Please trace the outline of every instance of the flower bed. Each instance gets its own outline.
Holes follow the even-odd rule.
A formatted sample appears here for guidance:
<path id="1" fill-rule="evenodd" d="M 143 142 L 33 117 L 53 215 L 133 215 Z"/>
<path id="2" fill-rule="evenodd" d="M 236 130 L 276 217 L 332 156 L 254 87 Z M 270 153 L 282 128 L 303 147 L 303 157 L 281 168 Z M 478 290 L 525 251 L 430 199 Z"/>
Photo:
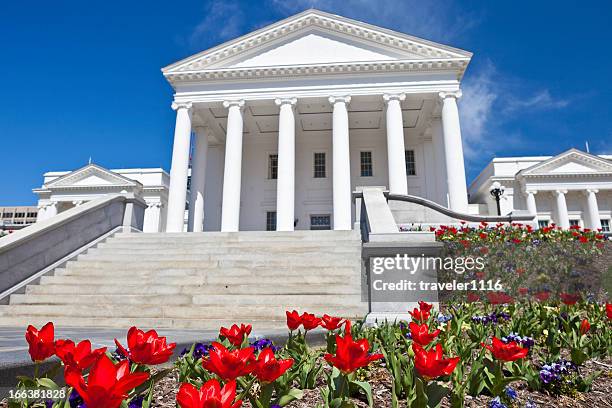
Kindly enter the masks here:
<path id="1" fill-rule="evenodd" d="M 575 269 L 588 264 L 603 248 L 603 237 L 597 232 L 576 229 L 561 231 L 553 227 L 534 231 L 530 227 L 519 225 L 489 227 L 485 223 L 478 228 L 441 228 L 435 231 L 438 240 L 445 242 L 447 254 L 454 256 L 486 255 L 490 261 L 482 277 L 465 274 L 466 279 L 504 279 L 505 291 L 468 294 L 468 302 L 451 302 L 439 312 L 423 301 L 411 313 L 412 321 L 369 327 L 337 317 L 287 311 L 288 341 L 282 347 L 264 339 L 250 339 L 251 326 L 242 324 L 220 329 L 218 340 L 210 344 L 196 344 L 184 351 L 173 367 L 167 364 L 176 347 L 152 330 L 145 333 L 133 326 L 127 333 L 127 343 L 116 340 L 116 350 L 92 349 L 89 341 L 56 340 L 51 322 L 39 330 L 31 326 L 25 331 L 30 353 L 36 365 L 55 354 L 62 362 L 44 374 L 37 369 L 34 378 L 18 378 L 17 391 L 29 398 L 20 403 L 13 401 L 10 406 L 113 408 L 172 406 L 187 408 L 232 408 L 325 407 L 342 408 L 355 406 L 398 407 L 535 407 L 548 400 L 560 406 L 605 406 L 612 391 L 612 305 L 596 301 L 605 296 L 595 280 L 586 286 Z M 327 332 L 325 348 L 314 349 L 307 343 L 308 333 L 319 327 Z M 68 387 L 62 389 L 53 380 L 58 372 Z M 37 398 L 52 395 L 48 391 L 63 392 L 61 399 Z M 594 382 L 608 393 L 592 392 Z"/>
<path id="2" fill-rule="evenodd" d="M 38 363 L 55 354 L 62 362 L 48 373 L 37 373 L 36 378 L 19 378 L 18 390 L 56 390 L 60 388 L 52 379 L 54 372 L 61 369 L 67 386 L 66 397 L 55 401 L 28 402 L 31 406 L 104 408 L 157 406 L 153 397 L 161 385 L 170 383 L 163 377 L 177 378 L 176 402 L 181 408 L 208 407 L 236 408 L 242 405 L 263 408 L 288 406 L 301 407 L 303 399 L 323 407 L 373 406 L 460 407 L 473 400 L 497 408 L 517 406 L 517 400 L 528 398 L 533 408 L 540 396 L 562 395 L 574 398 L 591 390 L 593 382 L 607 366 L 603 362 L 599 371 L 592 370 L 592 361 L 606 360 L 612 353 L 612 305 L 580 302 L 570 305 L 550 302 L 497 306 L 478 304 L 461 304 L 437 313 L 427 302 L 410 312 L 414 321 L 370 327 L 326 315 L 319 317 L 307 313 L 287 312 L 287 323 L 290 333 L 286 345 L 279 347 L 264 339 L 255 341 L 249 338 L 252 326 L 244 325 L 221 329 L 218 340 L 210 344 L 196 344 L 184 351 L 173 368 L 153 368 L 168 361 L 176 346 L 153 331 L 145 332 L 132 327 L 127 334 L 127 346 L 117 340 L 117 350 L 93 349 L 87 340 L 76 344 L 69 340 L 55 340 L 51 323 L 40 329 L 28 327 L 26 338 L 32 360 Z M 313 350 L 307 343 L 308 331 L 321 327 L 327 331 L 327 347 Z M 588 362 L 590 368 L 585 376 L 585 366 Z"/>

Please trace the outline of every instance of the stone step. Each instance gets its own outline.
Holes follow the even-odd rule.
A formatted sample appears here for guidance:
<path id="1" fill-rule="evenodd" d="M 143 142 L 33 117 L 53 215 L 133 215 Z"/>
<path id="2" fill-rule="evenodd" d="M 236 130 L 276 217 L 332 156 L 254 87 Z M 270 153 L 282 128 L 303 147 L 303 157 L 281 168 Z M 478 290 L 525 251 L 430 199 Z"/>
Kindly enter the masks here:
<path id="1" fill-rule="evenodd" d="M 234 320 L 247 320 L 251 319 L 266 320 L 280 320 L 286 317 L 284 311 L 303 308 L 300 304 L 294 303 L 280 306 L 275 304 L 259 305 L 235 305 L 228 307 L 221 305 L 191 305 L 187 306 L 173 305 L 154 306 L 146 305 L 131 305 L 127 307 L 123 305 L 85 305 L 81 304 L 70 307 L 63 305 L 48 304 L 44 305 L 33 305 L 27 304 L 0 306 L 0 321 L 6 316 L 40 315 L 48 317 L 63 316 L 97 318 L 119 317 L 126 318 L 159 318 L 182 319 L 197 319 L 203 317 L 207 319 Z M 367 304 L 348 306 L 308 305 L 308 312 L 320 315 L 325 313 L 349 317 L 363 317 L 367 312 Z"/>
<path id="2" fill-rule="evenodd" d="M 258 276 L 254 275 L 246 276 L 225 276 L 221 274 L 214 274 L 210 275 L 201 274 L 192 276 L 159 276 L 155 278 L 155 283 L 161 285 L 205 285 L 209 284 L 218 285 L 240 284 L 263 285 L 276 285 L 283 277 L 275 276 Z M 86 283 L 83 276 L 43 276 L 40 281 L 40 284 L 67 284 L 96 285 L 113 284 L 117 285 L 144 284 L 151 281 L 148 279 L 127 273 L 123 276 L 114 275 L 110 276 L 99 275 L 86 277 Z M 321 284 L 337 284 L 347 282 L 347 277 L 343 276 L 324 276 L 304 275 L 297 277 L 292 277 L 287 283 L 294 285 Z M 359 276 L 355 276 L 355 280 L 359 281 Z"/>
<path id="3" fill-rule="evenodd" d="M 299 230 L 290 232 L 268 231 L 251 231 L 229 232 L 208 231 L 201 233 L 188 233 L 184 232 L 178 233 L 120 233 L 116 234 L 111 238 L 114 240 L 129 240 L 133 241 L 154 240 L 161 240 L 165 242 L 177 240 L 202 241 L 217 241 L 221 240 L 232 241 L 259 241 L 263 240 L 268 241 L 280 240 L 291 241 L 309 241 L 332 240 L 360 240 L 360 232 L 355 230 L 339 231 L 328 230 L 314 231 Z"/>
<path id="4" fill-rule="evenodd" d="M 25 294 L 44 294 L 61 295 L 90 294 L 145 295 L 149 294 L 166 295 L 221 294 L 239 296 L 247 294 L 262 295 L 276 295 L 280 294 L 295 295 L 314 294 L 323 296 L 332 295 L 359 294 L 361 290 L 360 283 L 356 282 L 349 283 L 345 282 L 333 285 L 323 284 L 289 284 L 282 282 L 270 285 L 231 284 L 209 285 L 203 286 L 191 284 L 176 285 L 172 286 L 147 282 L 135 284 L 114 284 L 110 282 L 99 285 L 85 285 L 81 282 L 69 284 L 59 284 L 27 285 Z"/>
<path id="5" fill-rule="evenodd" d="M 346 267 L 339 267 L 331 268 L 327 267 L 312 269 L 314 268 L 299 266 L 291 266 L 287 268 L 271 268 L 266 265 L 259 265 L 259 267 L 245 268 L 223 268 L 222 276 L 276 277 L 280 279 L 299 277 L 306 275 L 317 276 L 344 276 L 348 278 L 360 275 L 356 268 Z M 192 277 L 217 275 L 220 273 L 218 268 L 166 268 L 156 268 L 143 270 L 137 269 L 129 272 L 130 276 L 135 277 L 147 278 L 170 277 Z M 60 268 L 54 271 L 54 276 L 74 276 L 87 277 L 92 276 L 121 277 L 126 275 L 125 269 L 119 268 L 95 268 L 85 267 L 77 263 L 67 268 Z"/>
<path id="6" fill-rule="evenodd" d="M 210 268 L 238 268 L 267 266 L 270 268 L 288 268 L 292 265 L 298 264 L 307 265 L 313 268 L 332 267 L 345 267 L 360 264 L 360 260 L 350 259 L 343 259 L 343 257 L 315 257 L 314 255 L 308 259 L 304 259 L 297 262 L 289 256 L 273 259 L 218 259 L 205 261 L 203 260 L 153 260 L 133 258 L 120 261 L 111 259 L 101 260 L 90 260 L 86 258 L 66 262 L 66 268 L 77 266 L 89 268 L 104 268 L 113 269 L 120 268 L 126 270 L 145 270 L 179 268 L 195 269 Z"/>
<path id="7" fill-rule="evenodd" d="M 270 319 L 260 320 L 255 319 L 245 320 L 219 319 L 189 319 L 167 318 L 150 318 L 132 317 L 128 318 L 120 317 L 98 317 L 94 318 L 86 317 L 46 316 L 24 314 L 19 316 L 5 316 L 0 318 L 0 326 L 11 327 L 21 327 L 25 328 L 29 323 L 37 327 L 41 327 L 49 321 L 53 321 L 56 328 L 65 327 L 86 327 L 117 328 L 126 329 L 132 326 L 136 326 L 144 330 L 166 328 L 209 330 L 218 330 L 222 327 L 230 327 L 232 324 L 237 323 L 253 324 L 254 331 L 262 332 L 286 329 L 286 320 L 282 319 L 274 320 Z"/>
<path id="8" fill-rule="evenodd" d="M 143 261 L 151 262 L 152 261 L 177 262 L 186 263 L 193 262 L 238 261 L 264 262 L 285 264 L 289 262 L 294 263 L 303 263 L 316 257 L 317 263 L 334 263 L 355 261 L 359 255 L 356 251 L 353 253 L 331 253 L 322 251 L 314 253 L 253 253 L 249 252 L 243 253 L 232 253 L 228 254 L 203 252 L 190 254 L 167 254 L 163 253 L 149 252 L 142 254 L 118 254 L 113 251 L 102 253 L 80 255 L 76 261 L 101 262 L 139 263 Z"/>
<path id="9" fill-rule="evenodd" d="M 352 255 L 361 253 L 361 249 L 358 245 L 342 246 L 338 245 L 322 246 L 311 246 L 305 247 L 297 244 L 287 245 L 259 245 L 255 246 L 249 245 L 227 245 L 221 246 L 212 243 L 204 245 L 196 245 L 150 246 L 135 245 L 131 246 L 125 245 L 107 245 L 99 244 L 97 248 L 92 248 L 87 251 L 87 255 L 107 254 L 128 255 L 157 253 L 155 254 L 174 255 L 211 254 L 281 254 L 289 253 L 294 254 L 314 254 L 323 252 L 333 254 L 347 254 Z"/>
<path id="10" fill-rule="evenodd" d="M 102 305 L 106 304 L 121 305 L 208 305 L 235 305 L 239 306 L 269 304 L 278 305 L 281 309 L 285 305 L 298 304 L 304 307 L 328 305 L 330 308 L 335 307 L 350 306 L 361 302 L 361 296 L 357 294 L 345 295 L 322 295 L 318 294 L 306 295 L 269 295 L 265 296 L 250 294 L 244 294 L 239 296 L 223 294 L 218 295 L 210 294 L 198 294 L 188 295 L 184 294 L 170 295 L 161 295 L 149 294 L 145 295 L 105 294 L 75 294 L 69 297 L 40 294 L 13 294 L 10 298 L 10 304 L 14 305 L 31 304 L 29 305 L 44 304 L 55 305 L 59 304 L 74 305 L 80 304 L 87 305 Z"/>

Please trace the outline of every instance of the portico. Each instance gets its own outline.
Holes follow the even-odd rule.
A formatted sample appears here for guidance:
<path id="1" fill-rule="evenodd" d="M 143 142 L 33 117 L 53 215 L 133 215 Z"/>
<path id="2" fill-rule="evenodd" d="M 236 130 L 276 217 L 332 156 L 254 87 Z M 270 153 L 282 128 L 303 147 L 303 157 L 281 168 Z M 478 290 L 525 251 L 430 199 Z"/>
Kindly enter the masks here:
<path id="1" fill-rule="evenodd" d="M 192 169 L 189 215 L 189 231 L 215 230 L 228 231 L 274 229 L 284 231 L 322 226 L 340 230 L 351 229 L 355 217 L 350 193 L 358 186 L 381 185 L 396 193 L 422 196 L 461 212 L 467 212 L 467 195 L 457 100 L 461 97 L 460 80 L 472 54 L 467 52 L 314 10 L 297 15 L 164 68 L 163 73 L 176 91 L 172 106 L 176 113 L 167 222 L 167 232 L 182 231 L 190 156 Z"/>

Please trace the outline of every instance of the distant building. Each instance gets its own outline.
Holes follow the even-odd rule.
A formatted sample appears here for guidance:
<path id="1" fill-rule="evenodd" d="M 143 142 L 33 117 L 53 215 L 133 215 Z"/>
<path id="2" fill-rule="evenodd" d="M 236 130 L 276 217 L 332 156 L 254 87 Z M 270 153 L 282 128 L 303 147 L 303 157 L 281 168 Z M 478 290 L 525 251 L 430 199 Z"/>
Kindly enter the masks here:
<path id="1" fill-rule="evenodd" d="M 162 168 L 149 168 L 121 169 L 109 170 L 94 164 L 90 164 L 82 168 L 72 171 L 48 172 L 44 174 L 44 181 L 42 186 L 32 191 L 39 196 L 38 207 L 38 220 L 45 220 L 57 214 L 96 198 L 110 194 L 131 193 L 145 200 L 146 204 L 143 232 L 161 232 L 165 224 L 169 179 L 169 175 Z"/>
<path id="2" fill-rule="evenodd" d="M 21 206 L 13 207 L 15 206 L 7 207 L 0 207 L 0 230 L 5 231 L 11 231 L 23 228 L 36 222 L 38 210 L 37 206 Z"/>
<path id="3" fill-rule="evenodd" d="M 554 223 L 564 228 L 574 225 L 592 229 L 601 229 L 605 232 L 609 232 L 612 218 L 612 156 L 608 155 L 597 156 L 575 149 L 571 149 L 556 156 L 514 157 L 494 158 L 485 168 L 469 187 L 470 203 L 486 204 L 482 213 L 497 214 L 496 204 L 490 193 L 493 182 L 499 182 L 505 190 L 500 202 L 502 215 L 518 210 L 527 210 L 537 215 L 537 223 L 541 227 Z"/>

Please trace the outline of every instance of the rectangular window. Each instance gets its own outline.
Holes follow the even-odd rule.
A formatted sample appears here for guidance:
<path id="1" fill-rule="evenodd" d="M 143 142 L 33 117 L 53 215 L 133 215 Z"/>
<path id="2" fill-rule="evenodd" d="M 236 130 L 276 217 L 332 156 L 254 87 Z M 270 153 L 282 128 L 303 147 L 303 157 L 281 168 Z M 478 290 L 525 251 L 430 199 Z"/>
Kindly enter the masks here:
<path id="1" fill-rule="evenodd" d="M 276 215 L 277 215 L 276 211 L 269 211 L 267 212 L 266 213 L 266 231 L 276 231 Z"/>
<path id="2" fill-rule="evenodd" d="M 538 224 L 539 228 L 544 228 L 549 226 L 549 220 L 538 220 Z"/>
<path id="3" fill-rule="evenodd" d="M 602 232 L 610 232 L 610 219 L 602 219 L 600 220 L 601 224 Z"/>
<path id="4" fill-rule="evenodd" d="M 331 228 L 331 216 L 329 215 L 311 215 L 310 218 L 310 229 L 313 230 L 330 230 Z"/>
<path id="5" fill-rule="evenodd" d="M 316 152 L 318 153 L 314 153 L 314 178 L 326 178 L 326 153 L 322 152 Z"/>
<path id="6" fill-rule="evenodd" d="M 416 170 L 415 155 L 414 150 L 407 150 L 406 149 L 405 154 L 406 175 L 411 176 L 417 175 L 416 174 Z"/>
<path id="7" fill-rule="evenodd" d="M 25 213 L 21 212 L 17 212 L 19 213 L 15 213 L 15 217 L 18 218 L 23 218 L 25 217 Z"/>
<path id="8" fill-rule="evenodd" d="M 27 214 L 28 218 L 35 218 L 37 217 L 37 213 L 33 212 L 28 212 Z"/>
<path id="9" fill-rule="evenodd" d="M 571 219 L 570 221 L 569 219 L 570 226 L 580 226 L 580 220 L 575 219 Z"/>
<path id="10" fill-rule="evenodd" d="M 13 213 L 4 213 L 3 216 L 3 218 L 13 218 Z"/>
<path id="11" fill-rule="evenodd" d="M 360 167 L 361 177 L 372 177 L 373 175 L 372 156 L 372 152 L 370 151 L 363 151 L 361 152 L 360 153 Z"/>
<path id="12" fill-rule="evenodd" d="M 268 160 L 268 179 L 269 179 L 273 180 L 278 178 L 278 154 L 270 154 Z"/>

